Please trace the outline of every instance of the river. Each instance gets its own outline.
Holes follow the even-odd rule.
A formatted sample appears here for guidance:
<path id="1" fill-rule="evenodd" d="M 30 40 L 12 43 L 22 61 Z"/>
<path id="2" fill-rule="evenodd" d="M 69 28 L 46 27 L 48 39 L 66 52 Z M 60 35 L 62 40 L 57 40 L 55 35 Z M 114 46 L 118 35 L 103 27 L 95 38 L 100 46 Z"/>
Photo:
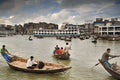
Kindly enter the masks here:
<path id="1" fill-rule="evenodd" d="M 60 47 L 64 47 L 66 42 L 61 40 L 57 40 L 56 38 L 52 37 L 51 37 L 40 39 L 33 37 L 32 36 L 33 40 L 31 41 L 28 40 L 28 35 L 23 36 L 19 35 L 15 35 L 17 36 L 0 37 L 0 46 L 2 47 L 3 43 L 5 45 L 9 52 L 15 55 L 26 58 L 30 58 L 28 57 L 32 55 L 34 56 L 36 60 L 39 60 L 47 62 L 51 62 L 59 64 L 67 65 L 72 67 L 71 69 L 65 72 L 58 73 L 52 74 L 41 74 L 27 73 L 10 69 L 6 62 L 5 61 L 1 55 L 0 58 L 0 80 L 40 80 L 115 80 L 110 74 L 105 71 L 103 67 L 99 64 L 98 66 L 94 67 L 93 67 L 97 62 L 98 64 L 98 59 L 101 58 L 102 54 L 106 51 L 107 48 L 111 48 L 111 54 L 113 54 L 120 55 L 120 48 L 119 50 L 120 42 L 118 41 L 111 41 L 99 40 L 97 43 L 97 44 L 92 43 L 90 39 L 82 40 L 81 40 L 77 38 L 71 39 L 73 40 L 69 43 L 72 44 L 72 50 L 70 50 L 70 55 L 71 53 L 70 60 L 57 60 L 53 57 L 52 56 L 55 45 L 59 45 Z M 110 61 L 111 63 L 113 62 L 117 62 L 118 65 L 120 65 L 120 58 L 115 58 Z"/>

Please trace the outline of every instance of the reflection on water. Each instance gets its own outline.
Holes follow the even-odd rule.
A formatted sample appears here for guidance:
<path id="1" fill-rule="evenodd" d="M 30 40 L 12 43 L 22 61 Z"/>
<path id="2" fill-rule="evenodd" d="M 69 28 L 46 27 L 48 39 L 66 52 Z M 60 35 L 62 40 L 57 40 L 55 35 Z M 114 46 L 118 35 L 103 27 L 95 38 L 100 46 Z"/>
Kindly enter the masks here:
<path id="1" fill-rule="evenodd" d="M 0 80 L 39 80 L 116 80 L 108 74 L 99 63 L 99 66 L 93 67 L 97 62 L 98 64 L 98 59 L 102 57 L 101 56 L 103 53 L 108 47 L 112 49 L 111 54 L 119 54 L 120 50 L 119 48 L 120 44 L 120 42 L 118 41 L 108 41 L 98 40 L 97 44 L 92 43 L 91 40 L 88 40 L 72 39 L 71 45 L 72 43 L 72 50 L 70 51 L 71 57 L 70 55 L 70 60 L 58 60 L 53 57 L 53 52 L 55 45 L 59 45 L 60 47 L 64 47 L 66 42 L 64 41 L 57 40 L 56 38 L 51 38 L 53 37 L 40 39 L 35 38 L 34 37 L 32 41 L 27 40 L 29 36 L 24 36 L 16 35 L 18 36 L 8 37 L 0 37 L 0 45 L 1 47 L 4 43 L 5 44 L 10 53 L 26 58 L 30 58 L 28 57 L 32 55 L 38 60 L 39 60 L 47 62 L 51 62 L 69 66 L 71 66 L 73 67 L 69 70 L 65 72 L 53 74 L 39 74 L 27 73 L 10 69 L 4 59 L 0 55 Z M 112 60 L 109 62 L 113 62 L 117 61 L 120 66 L 120 63 L 119 58 L 117 58 Z"/>

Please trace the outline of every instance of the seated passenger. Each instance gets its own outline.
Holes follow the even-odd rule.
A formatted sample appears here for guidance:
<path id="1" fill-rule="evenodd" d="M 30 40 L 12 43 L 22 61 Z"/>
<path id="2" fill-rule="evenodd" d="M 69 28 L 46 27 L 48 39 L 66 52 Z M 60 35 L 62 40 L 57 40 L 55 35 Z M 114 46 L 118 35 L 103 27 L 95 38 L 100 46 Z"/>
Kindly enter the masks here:
<path id="1" fill-rule="evenodd" d="M 57 44 L 55 47 L 55 51 L 56 50 L 59 48 Z"/>
<path id="2" fill-rule="evenodd" d="M 63 54 L 64 52 L 63 47 L 61 47 L 60 52 L 60 54 Z"/>
<path id="3" fill-rule="evenodd" d="M 56 51 L 56 54 L 59 55 L 60 55 L 60 49 L 59 47 Z"/>
<path id="4" fill-rule="evenodd" d="M 27 60 L 27 64 L 26 65 L 28 69 L 34 69 L 35 68 L 37 64 L 34 60 L 34 57 L 32 56 Z"/>
<path id="5" fill-rule="evenodd" d="M 55 47 L 55 49 L 53 53 L 55 55 L 56 54 L 56 50 L 59 48 L 57 44 Z"/>

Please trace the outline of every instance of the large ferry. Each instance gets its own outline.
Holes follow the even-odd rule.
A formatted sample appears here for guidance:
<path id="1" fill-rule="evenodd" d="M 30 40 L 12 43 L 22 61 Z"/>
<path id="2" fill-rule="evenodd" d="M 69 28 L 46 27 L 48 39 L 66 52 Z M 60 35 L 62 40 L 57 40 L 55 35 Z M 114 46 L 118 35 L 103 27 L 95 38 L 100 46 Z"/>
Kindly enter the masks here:
<path id="1" fill-rule="evenodd" d="M 80 34 L 79 30 L 75 29 L 70 29 L 72 30 L 66 29 L 62 30 L 54 29 L 40 29 L 38 30 L 34 30 L 33 33 L 35 37 L 51 37 L 64 36 L 71 36 L 69 37 L 79 36 Z"/>

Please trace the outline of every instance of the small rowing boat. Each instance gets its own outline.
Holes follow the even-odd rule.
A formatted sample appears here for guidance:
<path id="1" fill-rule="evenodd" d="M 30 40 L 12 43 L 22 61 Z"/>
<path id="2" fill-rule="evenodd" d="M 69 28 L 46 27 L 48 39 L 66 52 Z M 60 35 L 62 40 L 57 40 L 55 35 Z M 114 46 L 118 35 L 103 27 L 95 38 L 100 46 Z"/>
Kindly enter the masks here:
<path id="1" fill-rule="evenodd" d="M 54 52 L 54 57 L 58 59 L 65 60 L 71 59 L 70 58 L 70 54 L 68 53 L 64 53 L 59 55 L 55 53 Z"/>
<path id="2" fill-rule="evenodd" d="M 106 71 L 110 74 L 115 78 L 119 80 L 120 78 L 120 72 L 118 72 L 118 70 L 116 71 L 112 68 L 110 68 L 104 65 L 102 61 L 99 59 L 99 61 Z M 120 71 L 120 67 L 119 70 Z M 117 67 L 118 67 L 118 66 L 117 65 Z"/>
<path id="3" fill-rule="evenodd" d="M 12 56 L 14 57 L 11 57 L 12 62 L 7 62 L 10 68 L 21 71 L 35 73 L 53 73 L 62 72 L 67 70 L 71 68 L 72 67 L 66 66 L 65 66 L 58 64 L 50 63 L 46 62 L 42 62 L 45 64 L 43 68 L 41 69 L 40 70 L 37 66 L 33 69 L 28 69 L 26 66 L 27 59 L 16 56 Z M 37 63 L 40 61 L 36 61 Z"/>

